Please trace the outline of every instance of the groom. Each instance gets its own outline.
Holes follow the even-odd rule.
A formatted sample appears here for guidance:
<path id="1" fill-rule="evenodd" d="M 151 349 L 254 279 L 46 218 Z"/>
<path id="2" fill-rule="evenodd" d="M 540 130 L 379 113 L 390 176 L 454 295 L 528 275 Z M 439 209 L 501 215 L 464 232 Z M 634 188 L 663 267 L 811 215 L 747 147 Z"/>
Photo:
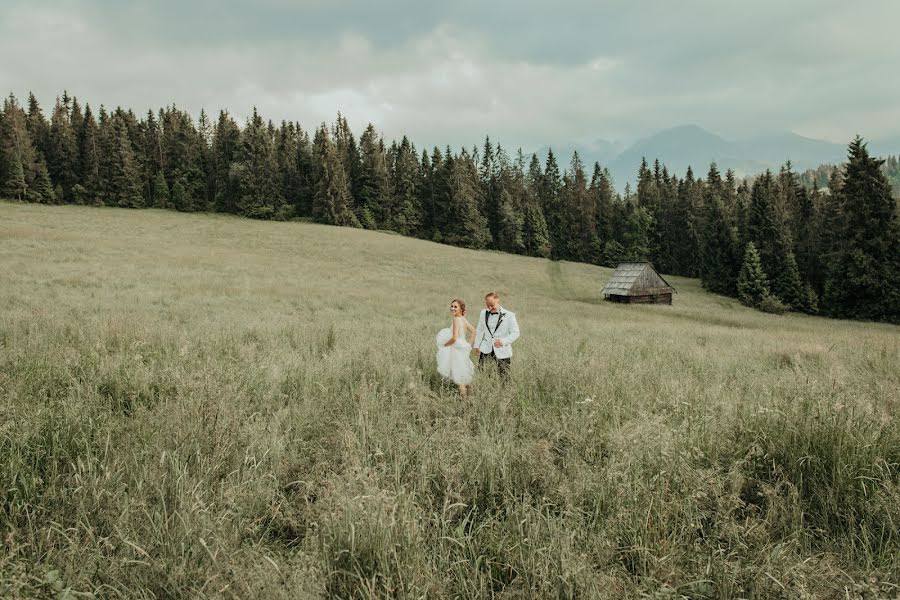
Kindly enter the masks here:
<path id="1" fill-rule="evenodd" d="M 479 358 L 479 366 L 483 367 L 487 362 L 494 362 L 502 379 L 508 379 L 512 353 L 512 343 L 519 339 L 520 333 L 515 314 L 511 311 L 504 309 L 500 304 L 500 299 L 497 293 L 491 292 L 485 296 L 486 309 L 482 310 L 479 316 L 475 340 L 474 351 Z"/>

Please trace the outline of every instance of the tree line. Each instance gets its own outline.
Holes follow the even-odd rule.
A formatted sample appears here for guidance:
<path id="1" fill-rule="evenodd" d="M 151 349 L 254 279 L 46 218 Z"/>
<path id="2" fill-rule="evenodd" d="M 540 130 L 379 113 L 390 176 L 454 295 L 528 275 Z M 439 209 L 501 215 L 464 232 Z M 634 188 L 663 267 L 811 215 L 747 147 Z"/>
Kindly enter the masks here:
<path id="1" fill-rule="evenodd" d="M 827 190 L 829 183 L 832 179 L 834 171 L 842 171 L 845 165 L 823 164 L 813 169 L 808 169 L 800 175 L 801 183 L 808 189 L 812 189 L 815 183 L 821 189 Z M 881 168 L 891 187 L 894 197 L 900 199 L 900 156 L 886 156 L 881 166 Z"/>
<path id="2" fill-rule="evenodd" d="M 595 163 L 589 168 L 576 153 L 562 169 L 551 150 L 544 161 L 518 150 L 512 155 L 488 138 L 477 148 L 418 150 L 407 137 L 388 143 L 370 123 L 357 139 L 344 116 L 308 132 L 297 122 L 265 120 L 256 110 L 242 126 L 225 110 L 214 121 L 202 110 L 197 121 L 173 105 L 139 117 L 129 109 L 97 110 L 64 93 L 46 118 L 33 93 L 24 108 L 11 93 L 0 112 L 0 195 L 20 201 L 222 212 L 260 219 L 306 218 L 326 224 L 384 230 L 458 246 L 614 266 L 620 261 L 649 260 L 660 272 L 700 278 L 705 288 L 766 310 L 788 309 L 837 317 L 900 322 L 900 224 L 883 161 L 872 158 L 859 137 L 850 144 L 847 165 L 830 171 L 827 189 L 814 177 L 805 180 L 787 163 L 780 171 L 738 181 L 733 172 L 720 173 L 713 163 L 703 178 L 690 169 L 680 178 L 657 161 L 640 165 L 636 186 L 618 194 L 608 170 Z"/>

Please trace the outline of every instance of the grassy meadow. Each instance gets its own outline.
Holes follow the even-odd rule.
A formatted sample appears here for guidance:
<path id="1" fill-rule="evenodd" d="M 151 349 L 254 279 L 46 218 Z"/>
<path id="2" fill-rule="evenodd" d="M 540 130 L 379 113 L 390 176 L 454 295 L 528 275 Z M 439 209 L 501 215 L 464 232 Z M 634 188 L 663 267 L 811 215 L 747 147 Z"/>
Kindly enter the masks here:
<path id="1" fill-rule="evenodd" d="M 668 278 L 678 291 L 673 306 L 623 306 L 598 299 L 609 269 L 454 248 L 377 232 L 158 211 L 0 204 L 0 598 L 898 598 L 900 586 L 900 327 L 757 312 L 702 290 L 697 280 Z M 471 398 L 464 400 L 436 374 L 434 335 L 449 322 L 449 300 L 464 297 L 474 322 L 485 291 L 497 290 L 522 326 L 509 385 L 482 374 Z"/>

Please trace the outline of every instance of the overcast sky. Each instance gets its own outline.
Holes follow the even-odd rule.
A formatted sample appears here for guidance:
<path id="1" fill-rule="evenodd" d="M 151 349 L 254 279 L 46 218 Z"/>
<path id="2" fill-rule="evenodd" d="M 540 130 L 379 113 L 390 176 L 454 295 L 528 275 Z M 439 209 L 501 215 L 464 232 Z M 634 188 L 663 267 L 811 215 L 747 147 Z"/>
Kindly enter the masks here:
<path id="1" fill-rule="evenodd" d="M 900 134 L 900 2 L 893 0 L 812 0 L 737 2 L 728 0 L 524 2 L 475 1 L 207 0 L 57 0 L 2 0 L 0 30 L 0 88 L 24 99 L 30 89 L 48 110 L 64 88 L 94 105 L 126 106 L 140 113 L 172 102 L 196 115 L 203 106 L 212 114 L 224 107 L 242 121 L 255 104 L 267 118 L 298 120 L 308 129 L 342 111 L 358 133 L 370 120 L 391 139 L 407 133 L 418 145 L 477 144 L 486 133 L 508 145 L 526 147 L 603 139 L 629 141 L 667 127 L 692 122 L 731 138 L 781 129 L 845 144 L 857 132 L 871 138 Z"/>

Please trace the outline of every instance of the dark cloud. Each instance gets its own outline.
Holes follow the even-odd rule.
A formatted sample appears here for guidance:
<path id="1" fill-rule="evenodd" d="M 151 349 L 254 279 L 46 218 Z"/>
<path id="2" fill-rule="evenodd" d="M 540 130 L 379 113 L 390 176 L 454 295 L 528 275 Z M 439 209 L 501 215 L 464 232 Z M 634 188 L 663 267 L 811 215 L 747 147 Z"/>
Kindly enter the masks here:
<path id="1" fill-rule="evenodd" d="M 900 4 L 883 2 L 850 5 L 832 0 L 742 3 L 684 0 L 677 2 L 578 1 L 557 3 L 483 2 L 422 3 L 405 0 L 376 2 L 263 0 L 185 1 L 70 0 L 48 1 L 6 0 L 0 30 L 0 86 L 20 94 L 33 90 L 47 105 L 64 87 L 95 103 L 122 104 L 140 110 L 174 102 L 194 112 L 224 108 L 245 116 L 254 105 L 273 119 L 295 119 L 312 126 L 342 110 L 359 129 L 370 119 L 391 137 L 407 133 L 421 144 L 472 144 L 487 133 L 509 145 L 537 146 L 579 140 L 634 138 L 677 123 L 695 122 L 727 135 L 748 135 L 763 130 L 788 130 L 842 142 L 859 131 L 871 137 L 900 133 L 900 81 L 891 75 L 900 61 L 900 46 L 892 30 L 900 18 Z"/>

